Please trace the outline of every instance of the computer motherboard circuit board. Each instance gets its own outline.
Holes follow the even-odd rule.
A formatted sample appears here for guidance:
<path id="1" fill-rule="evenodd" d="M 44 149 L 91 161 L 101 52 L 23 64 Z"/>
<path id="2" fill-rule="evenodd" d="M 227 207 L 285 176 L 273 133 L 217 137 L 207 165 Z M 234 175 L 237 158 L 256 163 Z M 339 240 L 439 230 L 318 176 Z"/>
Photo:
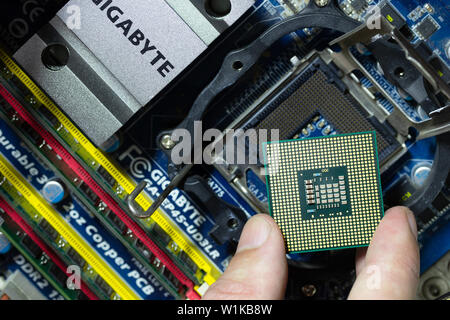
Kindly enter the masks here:
<path id="1" fill-rule="evenodd" d="M 245 222 L 258 213 L 270 213 L 270 197 L 265 170 L 264 144 L 276 141 L 293 141 L 297 144 L 366 135 L 364 150 L 371 159 L 351 158 L 348 163 L 374 174 L 371 194 L 358 195 L 348 181 L 355 174 L 345 165 L 327 162 L 327 172 L 299 165 L 296 157 L 289 158 L 289 168 L 303 169 L 301 177 L 295 171 L 292 190 L 300 189 L 301 198 L 296 205 L 303 210 L 300 224 L 339 220 L 338 214 L 358 217 L 354 199 L 374 197 L 373 220 L 365 226 L 371 235 L 336 245 L 331 235 L 322 245 L 300 246 L 288 244 L 289 277 L 285 299 L 346 299 L 355 279 L 354 246 L 367 245 L 384 211 L 400 204 L 413 210 L 418 225 L 421 277 L 417 297 L 434 301 L 450 291 L 450 272 L 441 266 L 449 266 L 450 234 L 450 4 L 443 0 L 182 0 L 136 0 L 132 2 L 124 0 L 5 0 L 0 3 L 0 292 L 1 300 L 199 300 L 224 272 L 234 255 Z M 352 155 L 344 141 L 338 146 L 316 147 L 314 153 L 302 155 L 313 162 L 325 151 Z M 320 208 L 320 188 L 326 189 L 328 184 L 339 204 Z M 193 139 L 179 155 L 180 140 L 173 139 L 180 130 Z M 289 200 L 280 198 L 278 210 Z M 277 188 L 285 179 L 277 179 Z M 74 272 L 80 278 L 73 283 Z"/>

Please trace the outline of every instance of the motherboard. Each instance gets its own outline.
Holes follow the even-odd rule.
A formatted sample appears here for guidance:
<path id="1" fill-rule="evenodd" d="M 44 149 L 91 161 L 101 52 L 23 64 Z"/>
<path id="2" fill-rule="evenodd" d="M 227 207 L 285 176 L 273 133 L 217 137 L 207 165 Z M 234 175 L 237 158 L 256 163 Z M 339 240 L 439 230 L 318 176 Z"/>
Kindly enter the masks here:
<path id="1" fill-rule="evenodd" d="M 3 0 L 0 5 L 0 300 L 199 300 L 218 279 L 232 260 L 245 222 L 257 213 L 270 213 L 271 195 L 277 196 L 281 222 L 286 213 L 284 203 L 303 209 L 297 229 L 307 224 L 340 221 L 341 217 L 365 217 L 365 230 L 374 230 L 384 211 L 400 204 L 414 211 L 418 227 L 421 276 L 417 299 L 437 300 L 450 292 L 450 4 L 442 0 L 37 0 Z M 315 230 L 324 243 L 300 246 L 288 242 L 289 277 L 285 299 L 299 300 L 346 299 L 355 279 L 355 244 L 369 245 L 370 237 L 349 233 L 347 242 L 338 242 L 324 229 Z M 272 146 L 274 141 L 292 141 L 299 146 L 319 141 L 299 158 L 288 156 L 287 168 L 295 168 L 290 193 L 299 190 L 300 200 L 285 197 L 288 177 L 275 181 L 282 191 L 269 188 L 264 168 L 268 165 L 263 146 Z M 316 172 L 305 164 L 335 152 L 336 162 L 325 162 L 326 171 Z M 351 143 L 361 134 L 368 137 L 360 145 L 367 158 L 352 157 Z M 349 184 L 360 168 L 374 179 L 358 178 L 358 189 Z M 348 161 L 349 169 L 338 162 L 338 155 L 348 155 Z M 327 137 L 339 142 L 321 144 Z M 338 230 L 347 228 L 339 222 Z"/>

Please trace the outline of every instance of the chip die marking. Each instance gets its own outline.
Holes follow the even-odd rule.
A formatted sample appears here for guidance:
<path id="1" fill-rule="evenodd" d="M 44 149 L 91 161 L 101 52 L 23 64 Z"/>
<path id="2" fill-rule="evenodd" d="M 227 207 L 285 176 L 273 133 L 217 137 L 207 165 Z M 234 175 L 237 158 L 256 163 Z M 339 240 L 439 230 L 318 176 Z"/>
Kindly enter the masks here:
<path id="1" fill-rule="evenodd" d="M 334 167 L 330 168 L 324 168 L 317 170 L 307 170 L 298 172 L 302 208 L 301 213 L 303 219 L 316 219 L 343 216 L 347 216 L 351 214 L 351 209 L 348 188 L 348 175 L 346 167 Z"/>

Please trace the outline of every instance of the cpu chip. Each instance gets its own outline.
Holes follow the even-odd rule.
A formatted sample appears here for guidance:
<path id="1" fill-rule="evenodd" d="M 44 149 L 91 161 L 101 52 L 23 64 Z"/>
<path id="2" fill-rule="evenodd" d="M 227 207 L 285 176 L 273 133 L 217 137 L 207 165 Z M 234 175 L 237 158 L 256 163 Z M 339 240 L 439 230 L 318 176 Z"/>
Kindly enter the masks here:
<path id="1" fill-rule="evenodd" d="M 383 215 L 383 207 L 375 132 L 360 133 L 265 143 L 266 165 L 266 175 L 271 215 L 280 227 L 286 243 L 288 253 L 294 253 L 368 246 L 375 230 Z"/>

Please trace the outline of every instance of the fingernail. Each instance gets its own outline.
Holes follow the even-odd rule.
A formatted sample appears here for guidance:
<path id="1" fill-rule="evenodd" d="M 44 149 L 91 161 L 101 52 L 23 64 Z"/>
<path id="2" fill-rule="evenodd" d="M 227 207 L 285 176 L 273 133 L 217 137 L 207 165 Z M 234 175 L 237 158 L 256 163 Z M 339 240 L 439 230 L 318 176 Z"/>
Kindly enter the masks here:
<path id="1" fill-rule="evenodd" d="M 245 226 L 242 233 L 237 250 L 237 252 L 261 247 L 265 243 L 268 238 L 271 231 L 271 225 L 267 222 L 263 216 L 257 215 L 249 220 Z"/>
<path id="2" fill-rule="evenodd" d="M 414 214 L 411 210 L 407 208 L 407 216 L 411 231 L 417 240 L 418 234 L 417 226 Z"/>

